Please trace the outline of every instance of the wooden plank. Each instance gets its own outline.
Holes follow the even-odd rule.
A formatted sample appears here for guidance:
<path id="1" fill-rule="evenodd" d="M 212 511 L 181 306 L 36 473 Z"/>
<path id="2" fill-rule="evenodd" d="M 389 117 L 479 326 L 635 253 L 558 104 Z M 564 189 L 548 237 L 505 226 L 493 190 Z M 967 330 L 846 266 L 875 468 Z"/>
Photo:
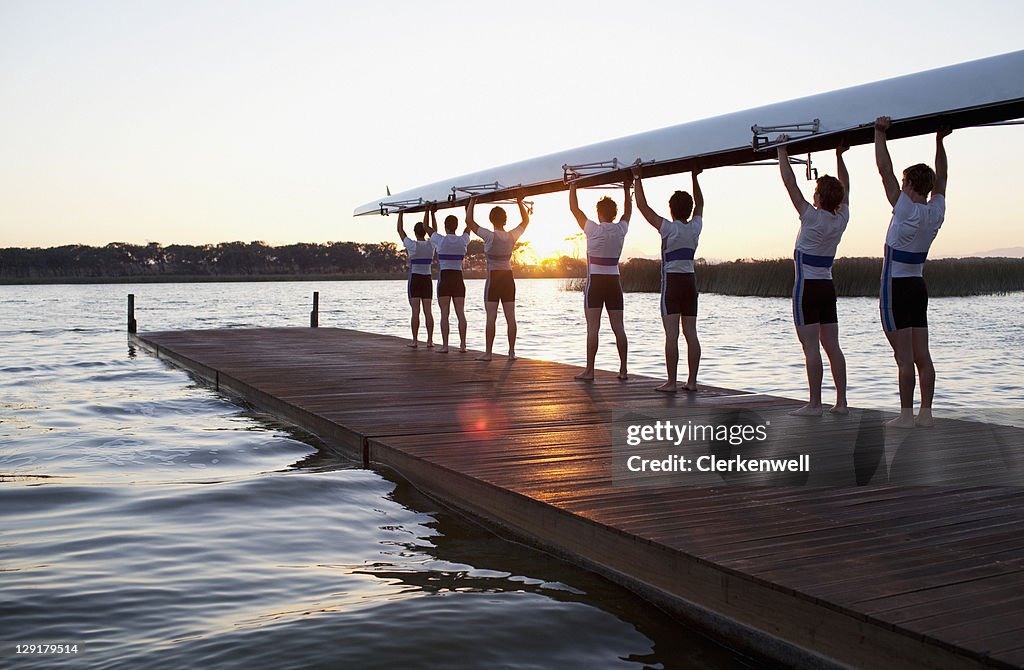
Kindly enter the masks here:
<path id="1" fill-rule="evenodd" d="M 1021 489 L 877 486 L 826 488 L 793 487 L 665 486 L 645 488 L 617 485 L 611 474 L 613 411 L 627 409 L 644 416 L 685 409 L 692 417 L 713 417 L 724 409 L 753 407 L 762 412 L 782 412 L 800 405 L 796 401 L 717 387 L 671 397 L 651 392 L 656 380 L 636 376 L 624 383 L 609 376 L 587 385 L 573 379 L 579 368 L 543 361 L 477 363 L 471 357 L 408 349 L 400 339 L 340 329 L 278 329 L 169 332 L 138 335 L 134 340 L 220 386 L 314 432 L 346 454 L 391 467 L 425 491 L 569 559 L 598 570 L 731 639 L 794 664 L 809 664 L 815 657 L 863 667 L 1012 667 L 1021 665 L 1024 634 L 1024 493 Z M 787 440 L 841 444 L 859 429 L 859 421 L 830 418 L 787 425 Z M 963 459 L 956 442 L 977 434 L 979 425 L 945 420 L 931 435 L 930 448 L 961 468 L 986 469 Z M 1024 430 L 990 428 L 1009 444 L 1024 444 Z"/>

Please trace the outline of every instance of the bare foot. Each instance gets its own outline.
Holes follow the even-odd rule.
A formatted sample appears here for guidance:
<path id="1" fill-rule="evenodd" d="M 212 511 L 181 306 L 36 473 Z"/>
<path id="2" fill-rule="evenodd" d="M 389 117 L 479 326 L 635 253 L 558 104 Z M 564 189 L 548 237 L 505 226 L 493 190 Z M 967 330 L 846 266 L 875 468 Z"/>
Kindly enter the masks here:
<path id="1" fill-rule="evenodd" d="M 626 370 L 621 368 L 618 374 L 618 379 L 623 380 L 628 380 L 628 374 Z"/>
<path id="2" fill-rule="evenodd" d="M 829 409 L 829 413 L 831 414 L 844 416 L 849 414 L 849 410 L 848 406 L 844 403 L 844 404 L 837 403 Z"/>
<path id="3" fill-rule="evenodd" d="M 438 349 L 437 353 L 449 353 L 449 349 L 447 345 L 441 345 L 443 346 Z"/>
<path id="4" fill-rule="evenodd" d="M 697 392 L 698 388 L 696 383 L 694 382 L 688 382 L 685 386 L 684 384 L 684 389 L 689 392 Z"/>
<path id="5" fill-rule="evenodd" d="M 432 341 L 428 341 L 426 345 L 428 349 L 429 348 L 434 348 L 435 345 L 434 344 Z"/>
<path id="6" fill-rule="evenodd" d="M 510 361 L 514 361 L 518 360 L 516 355 L 514 351 L 512 350 L 511 349 L 508 355 L 508 360 Z"/>
<path id="7" fill-rule="evenodd" d="M 921 408 L 915 421 L 916 426 L 921 427 L 934 427 L 934 417 L 933 419 L 931 408 Z"/>
<path id="8" fill-rule="evenodd" d="M 573 379 L 580 380 L 584 380 L 588 381 L 594 379 L 594 374 L 593 370 L 586 370 L 576 375 Z"/>
<path id="9" fill-rule="evenodd" d="M 901 412 L 901 416 L 886 423 L 887 428 L 904 429 L 913 429 L 915 426 L 914 418 L 912 412 Z"/>
<path id="10" fill-rule="evenodd" d="M 789 415 L 796 416 L 819 417 L 823 414 L 823 409 L 821 405 L 813 405 L 809 403 L 796 410 L 789 412 Z"/>
<path id="11" fill-rule="evenodd" d="M 493 356 L 489 353 L 485 353 L 475 359 L 475 360 L 480 361 L 491 361 Z"/>
<path id="12" fill-rule="evenodd" d="M 459 349 L 460 354 L 461 353 L 465 353 L 467 352 L 467 348 L 465 344 L 462 344 Z"/>
<path id="13" fill-rule="evenodd" d="M 407 346 L 411 348 L 418 348 L 418 342 L 415 342 L 415 341 L 411 343 L 407 343 Z"/>
<path id="14" fill-rule="evenodd" d="M 668 381 L 663 384 L 658 386 L 653 389 L 660 392 L 669 393 L 676 393 L 678 389 L 677 388 L 677 384 L 674 382 Z"/>

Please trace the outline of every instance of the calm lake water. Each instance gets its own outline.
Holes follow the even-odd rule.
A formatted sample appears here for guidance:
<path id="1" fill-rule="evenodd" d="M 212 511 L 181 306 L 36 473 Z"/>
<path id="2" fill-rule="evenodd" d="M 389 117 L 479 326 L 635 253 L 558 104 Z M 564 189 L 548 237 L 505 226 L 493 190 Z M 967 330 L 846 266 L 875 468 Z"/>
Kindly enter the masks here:
<path id="1" fill-rule="evenodd" d="M 6 657 L 3 667 L 353 667 L 661 668 L 752 667 L 753 662 L 689 631 L 641 599 L 585 571 L 491 534 L 403 485 L 321 451 L 314 437 L 230 401 L 188 375 L 128 346 L 123 328 L 126 293 L 137 294 L 140 330 L 189 328 L 306 325 L 312 290 L 321 293 L 321 324 L 406 336 L 408 311 L 401 282 L 286 282 L 245 284 L 32 286 L 0 286 L 0 573 L 0 641 L 27 643 L 79 643 L 78 657 Z M 1021 295 L 932 300 L 931 331 L 939 378 L 937 405 L 962 410 L 1024 406 Z M 801 354 L 791 328 L 788 300 L 701 296 L 702 382 L 801 398 L 805 393 Z M 558 280 L 519 281 L 520 355 L 578 364 L 583 362 L 582 295 L 563 292 Z M 871 299 L 846 299 L 840 306 L 853 405 L 891 407 L 896 399 L 894 366 Z M 629 294 L 625 299 L 633 373 L 663 374 L 657 295 Z M 469 281 L 470 347 L 482 347 L 482 282 Z M 614 347 L 606 328 L 598 367 L 617 369 Z"/>

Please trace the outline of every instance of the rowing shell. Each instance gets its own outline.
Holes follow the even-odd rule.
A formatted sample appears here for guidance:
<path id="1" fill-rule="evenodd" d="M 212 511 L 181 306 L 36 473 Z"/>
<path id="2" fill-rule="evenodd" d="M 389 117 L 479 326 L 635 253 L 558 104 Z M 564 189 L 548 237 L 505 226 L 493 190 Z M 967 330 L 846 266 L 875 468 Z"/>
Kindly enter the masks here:
<path id="1" fill-rule="evenodd" d="M 727 114 L 554 153 L 453 178 L 379 198 L 354 209 L 355 216 L 403 211 L 421 211 L 433 201 L 441 208 L 464 205 L 472 194 L 483 203 L 508 199 L 515 191 L 523 197 L 565 190 L 571 180 L 583 187 L 620 182 L 629 177 L 631 164 L 638 159 L 644 164 L 644 177 L 651 177 L 764 160 L 777 144 L 772 137 L 786 132 L 793 152 L 811 152 L 834 148 L 842 138 L 851 146 L 873 142 L 873 120 L 880 115 L 888 115 L 894 120 L 887 136 L 894 139 L 931 133 L 943 126 L 957 128 L 1016 119 L 1024 116 L 1024 50 Z"/>

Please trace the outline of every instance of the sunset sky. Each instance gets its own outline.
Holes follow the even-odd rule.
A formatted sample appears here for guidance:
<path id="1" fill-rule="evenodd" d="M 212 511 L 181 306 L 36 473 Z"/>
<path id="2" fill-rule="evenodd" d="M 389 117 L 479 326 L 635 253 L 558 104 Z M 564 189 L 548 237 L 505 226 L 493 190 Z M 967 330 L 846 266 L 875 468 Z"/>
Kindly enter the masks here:
<path id="1" fill-rule="evenodd" d="M 395 218 L 351 217 L 352 208 L 377 197 L 476 170 L 624 135 L 1019 49 L 1024 4 L 999 1 L 908 3 L 867 2 L 835 8 L 857 12 L 829 16 L 829 6 L 811 3 L 519 2 L 505 6 L 462 2 L 422 3 L 122 1 L 71 2 L 0 0 L 0 247 L 122 242 L 199 243 L 261 240 L 271 243 L 392 240 Z M 932 249 L 935 256 L 1024 245 L 1024 225 L 1015 196 L 1021 189 L 1024 126 L 959 130 L 947 142 L 951 165 L 947 223 Z M 735 167 L 705 172 L 706 224 L 700 255 L 720 259 L 789 255 L 798 223 L 775 168 Z M 868 146 L 849 151 L 853 216 L 839 255 L 878 255 L 890 213 Z M 577 231 L 563 193 L 539 198 L 528 240 L 545 255 Z M 928 137 L 894 142 L 891 147 L 895 165 L 933 160 L 934 140 Z M 657 255 L 658 235 L 637 216 L 625 255 Z M 648 198 L 661 212 L 672 189 L 689 187 L 688 175 L 650 180 Z M 820 171 L 834 173 L 834 158 L 830 153 L 815 156 Z M 586 192 L 580 201 L 588 211 L 601 192 Z M 809 199 L 814 184 L 802 182 Z"/>

